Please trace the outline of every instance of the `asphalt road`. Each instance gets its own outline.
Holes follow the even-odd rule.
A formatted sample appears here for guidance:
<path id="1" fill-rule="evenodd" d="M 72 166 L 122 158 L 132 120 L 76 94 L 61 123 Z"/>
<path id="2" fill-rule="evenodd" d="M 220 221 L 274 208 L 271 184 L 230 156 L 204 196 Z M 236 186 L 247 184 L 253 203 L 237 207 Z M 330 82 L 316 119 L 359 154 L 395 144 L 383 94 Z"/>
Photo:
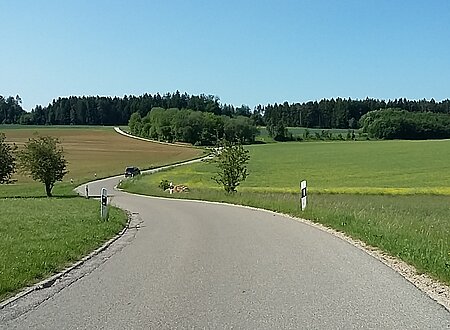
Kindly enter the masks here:
<path id="1" fill-rule="evenodd" d="M 92 271 L 21 316 L 0 326 L 9 329 L 96 329 L 229 328 L 261 329 L 265 328 L 322 329 L 450 329 L 450 313 L 385 265 L 344 241 L 310 226 L 272 213 L 231 206 L 187 201 L 158 199 L 127 194 L 112 190 L 119 177 L 90 184 L 90 193 L 99 194 L 101 187 L 107 187 L 113 204 L 139 214 L 143 223 L 132 241 Z"/>

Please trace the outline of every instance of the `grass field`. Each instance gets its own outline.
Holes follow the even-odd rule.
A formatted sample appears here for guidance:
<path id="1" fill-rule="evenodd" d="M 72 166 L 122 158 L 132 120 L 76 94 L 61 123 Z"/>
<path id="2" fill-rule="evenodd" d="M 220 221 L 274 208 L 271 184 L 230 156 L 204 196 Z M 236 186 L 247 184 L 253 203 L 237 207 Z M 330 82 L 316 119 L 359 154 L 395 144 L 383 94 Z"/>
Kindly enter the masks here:
<path id="1" fill-rule="evenodd" d="M 235 196 L 228 196 L 210 179 L 214 171 L 213 166 L 206 164 L 198 164 L 142 177 L 132 183 L 125 183 L 124 188 L 139 193 L 168 196 L 156 186 L 165 178 L 177 184 L 187 184 L 192 191 L 179 197 L 222 201 L 255 206 L 303 217 L 322 223 L 362 240 L 410 263 L 419 270 L 450 284 L 450 204 L 450 155 L 447 151 L 450 146 L 450 141 L 368 141 L 364 142 L 336 142 L 284 143 L 249 146 L 251 158 L 249 165 L 250 175 Z M 301 179 L 307 179 L 310 195 L 308 208 L 304 213 L 299 210 L 298 184 Z"/>
<path id="2" fill-rule="evenodd" d="M 16 175 L 17 183 L 8 185 L 0 185 L 0 270 L 0 300 L 7 298 L 22 288 L 50 275 L 82 257 L 100 245 L 121 230 L 126 222 L 126 214 L 121 210 L 112 208 L 110 221 L 106 222 L 100 220 L 97 201 L 77 197 L 73 191 L 75 186 L 94 178 L 94 172 L 99 178 L 122 173 L 127 165 L 132 165 L 147 168 L 173 163 L 197 157 L 204 153 L 201 149 L 178 147 L 140 141 L 119 135 L 110 127 L 54 127 L 0 126 L 0 131 L 5 133 L 7 141 L 16 143 L 19 147 L 37 132 L 41 135 L 50 135 L 61 140 L 69 164 L 68 168 L 70 172 L 62 183 L 57 183 L 53 191 L 55 198 L 46 198 L 43 184 L 35 182 L 25 176 Z M 69 183 L 72 177 L 75 184 Z"/>
<path id="3" fill-rule="evenodd" d="M 297 192 L 300 181 L 304 179 L 308 181 L 309 192 L 326 193 L 381 194 L 431 194 L 450 195 L 450 141 L 377 141 L 355 142 L 346 142 L 281 143 L 249 146 L 251 160 L 248 167 L 250 175 L 241 187 L 241 191 L 264 192 Z M 175 169 L 166 175 L 173 182 L 187 185 L 192 188 L 211 187 L 211 180 L 214 170 L 212 165 L 202 163 Z M 158 179 L 148 178 L 155 184 Z"/>

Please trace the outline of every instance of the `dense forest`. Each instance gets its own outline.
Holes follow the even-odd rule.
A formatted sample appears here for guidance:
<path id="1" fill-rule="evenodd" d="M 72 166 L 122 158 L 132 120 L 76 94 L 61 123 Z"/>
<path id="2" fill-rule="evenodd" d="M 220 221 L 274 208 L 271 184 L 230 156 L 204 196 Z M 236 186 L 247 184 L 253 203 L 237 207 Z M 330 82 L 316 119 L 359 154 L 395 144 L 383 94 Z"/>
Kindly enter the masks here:
<path id="1" fill-rule="evenodd" d="M 402 98 L 388 101 L 369 98 L 361 100 L 344 99 L 340 98 L 300 103 L 290 103 L 259 105 L 252 110 L 246 104 L 239 107 L 221 103 L 218 97 L 210 95 L 190 95 L 178 92 L 173 93 L 135 96 L 114 97 L 94 96 L 75 96 L 55 99 L 47 107 L 37 106 L 30 112 L 24 111 L 21 106 L 21 100 L 19 96 L 5 98 L 0 95 L 0 123 L 10 124 L 49 125 L 126 125 L 132 113 L 139 113 L 142 118 L 153 108 L 171 109 L 169 108 L 186 109 L 227 117 L 243 116 L 251 118 L 256 125 L 266 125 L 271 128 L 278 125 L 277 129 L 281 132 L 284 127 L 335 128 L 352 129 L 359 128 L 359 121 L 363 115 L 371 111 L 382 109 L 395 108 L 414 113 L 435 113 L 450 114 L 450 99 L 437 102 L 433 99 L 429 100 L 409 100 Z"/>
<path id="2" fill-rule="evenodd" d="M 264 114 L 263 118 L 266 125 L 271 126 L 281 125 L 287 127 L 330 128 L 352 129 L 359 128 L 359 121 L 362 116 L 371 111 L 390 108 L 395 108 L 412 112 L 426 112 L 450 114 L 450 100 L 445 100 L 441 102 L 436 102 L 433 98 L 429 101 L 425 100 L 415 100 L 399 99 L 387 101 L 367 98 L 363 100 L 355 100 L 338 98 L 329 100 L 325 99 L 318 102 L 295 103 L 291 104 L 287 103 L 255 107 L 255 111 L 259 113 Z"/>
<path id="3" fill-rule="evenodd" d="M 168 93 L 162 96 L 158 93 L 154 95 L 146 94 L 139 96 L 110 97 L 98 96 L 73 96 L 66 98 L 59 98 L 45 107 L 38 105 L 28 113 L 22 109 L 20 97 L 9 97 L 5 99 L 0 95 L 0 124 L 56 125 L 126 125 L 132 113 L 138 112 L 141 116 L 145 116 L 150 109 L 157 107 L 167 109 L 171 108 L 190 109 L 194 111 L 207 112 L 217 115 L 233 116 L 238 115 L 251 116 L 251 109 L 247 106 L 237 107 L 220 103 L 217 97 L 210 95 L 196 95 L 180 94 L 177 90 L 174 94 Z"/>

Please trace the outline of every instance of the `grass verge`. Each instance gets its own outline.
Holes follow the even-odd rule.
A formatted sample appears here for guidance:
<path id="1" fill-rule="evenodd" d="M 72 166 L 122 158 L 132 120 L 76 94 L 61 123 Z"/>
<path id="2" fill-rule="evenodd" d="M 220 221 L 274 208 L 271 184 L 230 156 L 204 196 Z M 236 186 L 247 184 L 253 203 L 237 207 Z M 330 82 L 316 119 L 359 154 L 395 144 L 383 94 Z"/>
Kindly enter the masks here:
<path id="1" fill-rule="evenodd" d="M 0 230 L 0 300 L 4 300 L 16 293 L 22 288 L 37 282 L 64 268 L 83 257 L 122 230 L 127 220 L 125 212 L 116 208 L 110 208 L 110 221 L 101 221 L 99 214 L 98 201 L 88 200 L 73 196 L 67 196 L 63 198 L 40 198 L 0 199 L 0 221 L 1 225 Z"/>

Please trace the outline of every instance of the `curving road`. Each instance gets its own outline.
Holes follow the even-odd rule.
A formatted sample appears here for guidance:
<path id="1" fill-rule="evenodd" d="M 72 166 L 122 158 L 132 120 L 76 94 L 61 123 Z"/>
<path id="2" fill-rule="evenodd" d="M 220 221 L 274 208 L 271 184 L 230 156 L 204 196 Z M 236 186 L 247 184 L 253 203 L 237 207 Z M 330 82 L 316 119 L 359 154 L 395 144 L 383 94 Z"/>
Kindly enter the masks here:
<path id="1" fill-rule="evenodd" d="M 92 271 L 18 318 L 2 323 L 0 327 L 10 329 L 87 329 L 234 328 L 259 329 L 267 328 L 322 329 L 450 329 L 450 313 L 385 265 L 344 241 L 310 226 L 273 213 L 225 205 L 153 198 L 128 194 L 113 190 L 120 177 L 90 183 L 90 192 L 98 194 L 102 186 L 114 193 L 111 199 L 113 204 L 139 214 L 142 221 L 140 229 L 132 241 Z M 84 193 L 84 185 L 79 190 Z"/>

